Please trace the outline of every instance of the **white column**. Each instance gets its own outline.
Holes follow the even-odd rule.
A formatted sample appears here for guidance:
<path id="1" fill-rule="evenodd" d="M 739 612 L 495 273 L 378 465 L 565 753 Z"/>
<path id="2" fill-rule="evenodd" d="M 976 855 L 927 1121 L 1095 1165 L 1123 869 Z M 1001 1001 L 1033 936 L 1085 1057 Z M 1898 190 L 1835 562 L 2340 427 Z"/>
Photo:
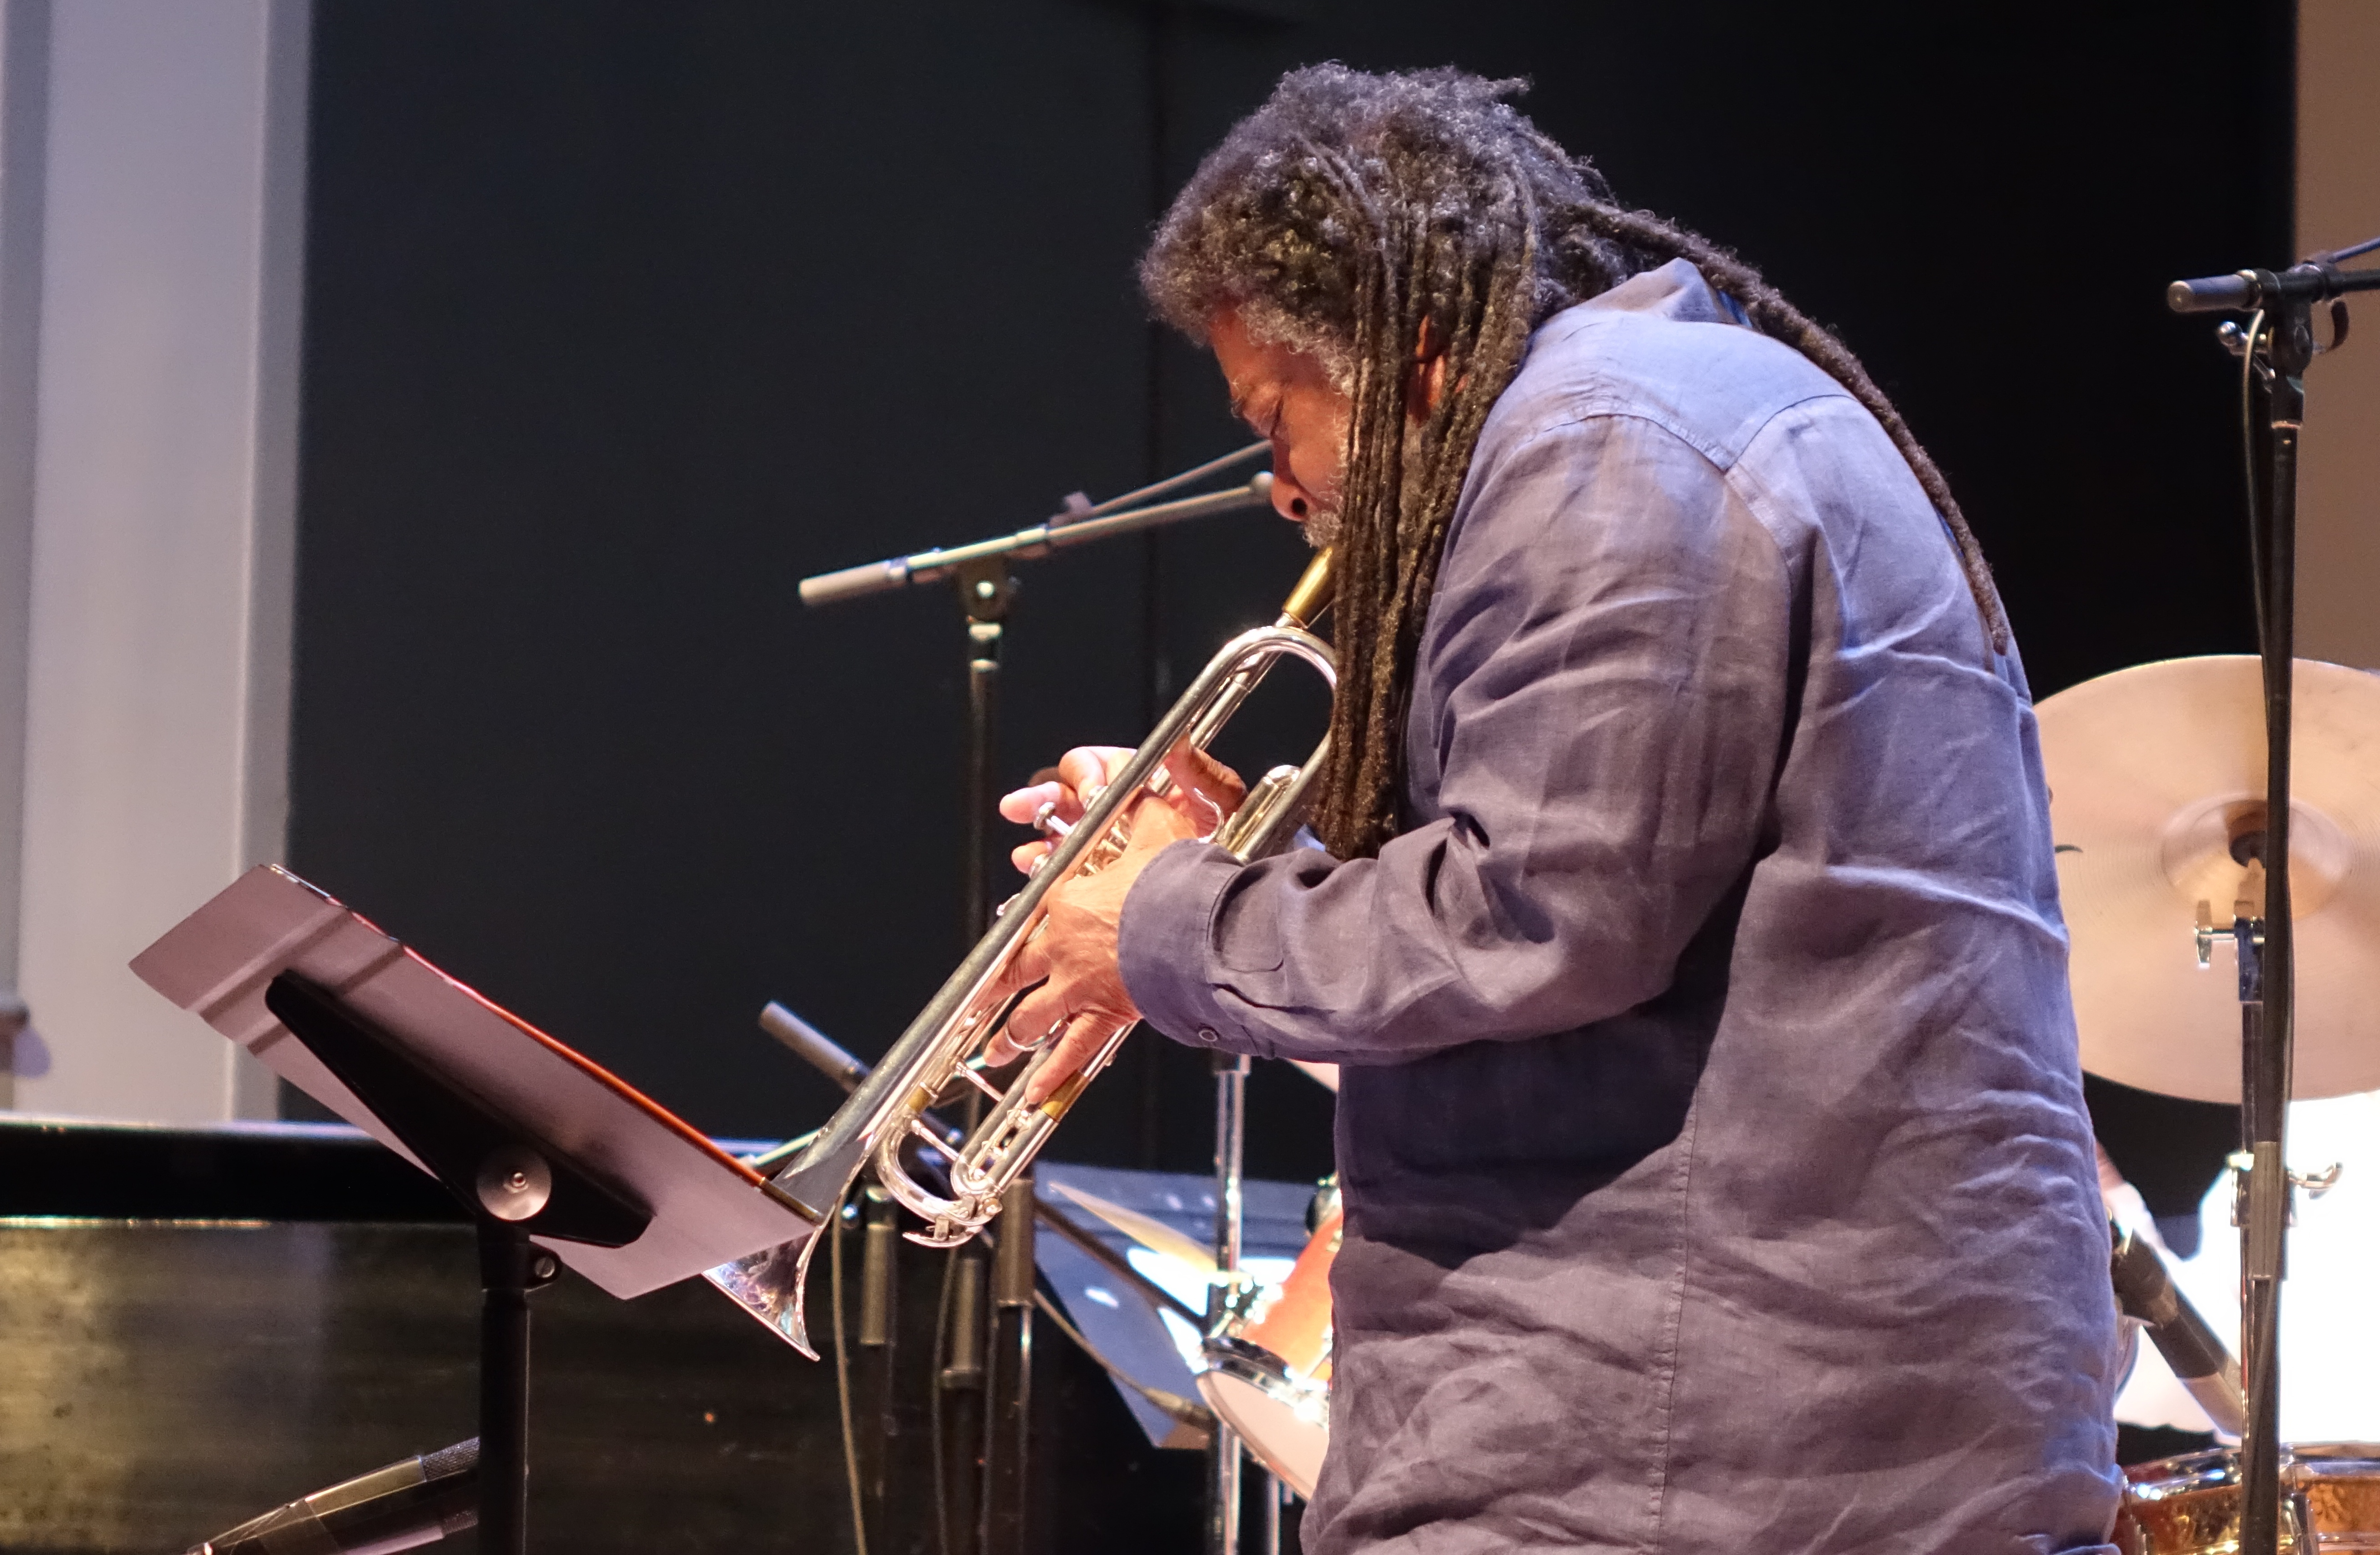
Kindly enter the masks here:
<path id="1" fill-rule="evenodd" d="M 2317 358 L 2307 375 L 2308 414 L 2302 439 L 2298 594 L 2299 651 L 2305 656 L 2380 670 L 2380 293 L 2351 299 L 2355 327 L 2344 350 Z M 2380 235 L 2380 4 L 2373 0 L 2300 0 L 2297 183 L 2297 254 L 2334 249 Z M 2377 251 L 2349 262 L 2358 268 L 2380 265 Z M 2328 321 L 2317 319 L 2317 337 L 2327 337 Z"/>
<path id="2" fill-rule="evenodd" d="M 310 16 L 305 0 L 55 0 L 50 30 L 24 775 L 19 980 L 39 1039 L 30 1063 L 20 1039 L 15 1104 L 31 1112 L 188 1121 L 271 1115 L 273 1091 L 262 1068 L 158 999 L 126 970 L 127 960 L 251 863 L 281 856 L 285 819 L 306 69 Z"/>
<path id="3" fill-rule="evenodd" d="M 13 1104 L 15 1045 L 24 1014 L 18 997 L 19 900 L 33 504 L 34 415 L 37 378 L 50 0 L 0 0 L 0 1109 Z"/>

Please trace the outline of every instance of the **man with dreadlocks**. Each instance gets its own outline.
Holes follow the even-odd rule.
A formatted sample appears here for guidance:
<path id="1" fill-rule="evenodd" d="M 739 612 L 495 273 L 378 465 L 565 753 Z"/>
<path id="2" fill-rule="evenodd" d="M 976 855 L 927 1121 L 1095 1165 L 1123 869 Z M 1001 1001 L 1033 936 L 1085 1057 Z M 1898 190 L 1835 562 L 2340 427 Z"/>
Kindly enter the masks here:
<path id="1" fill-rule="evenodd" d="M 1173 796 L 1141 802 L 1126 857 L 1052 893 L 1012 1029 L 1060 1038 L 1060 1066 L 1134 1012 L 1188 1043 L 1342 1064 L 1337 1140 L 1347 1221 L 1336 1269 L 1332 1442 L 1305 1531 L 1315 1551 L 2057 1551 L 2103 1549 L 2118 1495 L 2108 1407 L 2115 1334 L 2092 1144 L 2082 1106 L 2047 815 L 2029 699 L 1996 592 L 1944 480 L 1852 355 L 1731 256 L 1613 196 L 1503 100 L 1515 87 L 1447 71 L 1371 77 L 1334 66 L 1296 71 L 1209 156 L 1159 227 L 1142 277 L 1160 314 L 1215 350 L 1239 412 L 1273 443 L 1277 504 L 1339 549 L 1333 748 L 1308 847 L 1246 866 L 1196 839 L 1230 775 L 1184 759 Z M 1013 820 L 1102 780 L 1112 754 L 1085 749 L 1002 807 Z"/>

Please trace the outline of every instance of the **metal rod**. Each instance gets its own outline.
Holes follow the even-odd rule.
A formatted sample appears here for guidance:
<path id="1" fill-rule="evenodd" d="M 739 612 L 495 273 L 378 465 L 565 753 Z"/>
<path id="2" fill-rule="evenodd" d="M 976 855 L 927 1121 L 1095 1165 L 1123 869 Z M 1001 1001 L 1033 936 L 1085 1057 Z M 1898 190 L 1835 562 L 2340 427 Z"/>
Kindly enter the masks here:
<path id="1" fill-rule="evenodd" d="M 1204 1322 L 1204 1315 L 1135 1269 L 1129 1261 L 1094 1235 L 1071 1221 L 1063 1213 L 1048 1204 L 1036 1200 L 1037 1221 L 1098 1262 L 1111 1274 L 1123 1281 L 1155 1306 L 1171 1309 L 1192 1323 Z"/>
<path id="2" fill-rule="evenodd" d="M 949 1527 L 954 1539 L 949 1554 L 980 1549 L 979 1521 L 984 1486 L 984 1358 L 989 1322 L 984 1300 L 988 1257 L 979 1242 L 953 1252 L 948 1359 L 937 1378 L 944 1435 L 934 1446 L 941 1463 Z"/>
<path id="3" fill-rule="evenodd" d="M 2294 654 L 2294 554 L 2298 440 L 2304 414 L 2302 373 L 2313 357 L 2311 301 L 2290 299 L 2276 307 L 2270 346 L 2268 478 L 2263 541 L 2263 671 L 2268 750 L 2264 859 L 2264 934 L 2259 957 L 2259 1002 L 2244 1026 L 2242 1124 L 2251 1162 L 2242 1237 L 2242 1367 L 2249 1427 L 2240 1447 L 2241 1555 L 2277 1555 L 2281 1535 L 2278 1336 L 2289 1191 L 2286 1161 L 2286 1126 L 2293 1048 L 2294 940 L 2290 884 L 2290 771 Z"/>
<path id="4" fill-rule="evenodd" d="M 1242 1055 L 1217 1055 L 1215 1060 L 1216 1097 L 1215 1129 L 1216 1209 L 1214 1248 L 1218 1280 L 1210 1289 L 1208 1318 L 1210 1332 L 1222 1318 L 1242 1255 L 1245 1088 L 1250 1060 Z M 1237 1434 L 1219 1419 L 1210 1442 L 1207 1549 L 1209 1555 L 1236 1555 L 1239 1548 L 1243 1472 L 1242 1446 Z"/>
<path id="5" fill-rule="evenodd" d="M 992 1272 L 992 1337 L 988 1381 L 985 1457 L 986 1473 L 982 1543 L 986 1555 L 1025 1555 L 1030 1548 L 1032 1367 L 1036 1285 L 1034 1181 L 1029 1172 L 1014 1180 L 1006 1192 Z"/>
<path id="6" fill-rule="evenodd" d="M 859 1443 L 867 1526 L 886 1528 L 890 1463 L 893 1457 L 899 1423 L 896 1410 L 899 1209 L 882 1188 L 871 1184 L 861 1194 L 863 1237 L 860 1309 L 854 1369 L 857 1379 L 858 1417 L 865 1423 L 866 1438 Z"/>
<path id="7" fill-rule="evenodd" d="M 526 1555 L 530 1318 L 528 1302 L 534 1250 L 527 1233 L 511 1223 L 482 1215 L 479 1232 L 482 1289 L 479 1391 L 480 1507 L 476 1547 L 487 1555 Z"/>
<path id="8" fill-rule="evenodd" d="M 1099 516 L 1142 504 L 1269 452 L 1269 441 L 1260 440 L 1187 469 L 1094 505 L 1079 516 L 1080 519 Z"/>
<path id="9" fill-rule="evenodd" d="M 1036 559 L 1057 550 L 1193 519 L 1270 505 L 1270 474 L 1262 472 L 1245 484 L 1217 492 L 1113 513 L 1090 510 L 1099 516 L 1054 518 L 1018 531 L 957 546 L 933 549 L 806 577 L 798 587 L 804 604 L 815 607 L 865 595 L 940 580 L 968 565 L 990 561 Z"/>

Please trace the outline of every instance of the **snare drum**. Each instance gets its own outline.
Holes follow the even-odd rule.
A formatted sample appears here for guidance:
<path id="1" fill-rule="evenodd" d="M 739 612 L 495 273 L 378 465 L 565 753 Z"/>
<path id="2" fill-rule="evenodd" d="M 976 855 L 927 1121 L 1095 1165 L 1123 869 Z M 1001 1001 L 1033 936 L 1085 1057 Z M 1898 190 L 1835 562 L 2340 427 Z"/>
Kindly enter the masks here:
<path id="1" fill-rule="evenodd" d="M 2116 1543 L 2128 1555 L 2234 1555 L 2240 1546 L 2240 1495 L 2235 1451 L 2216 1449 L 2140 1464 L 2126 1471 L 2129 1483 L 2116 1529 Z M 2305 1500 L 2315 1536 L 2311 1549 L 2300 1543 L 2289 1500 L 2284 1500 L 2281 1549 L 2290 1555 L 2344 1555 L 2352 1551 L 2380 1551 L 2380 1443 L 2313 1443 L 2283 1448 L 2284 1486 Z"/>
<path id="2" fill-rule="evenodd" d="M 1301 1496 L 1311 1496 L 1327 1445 L 1331 1344 L 1331 1306 L 1328 1273 L 1340 1245 L 1342 1216 L 1334 1205 L 1323 1219 L 1276 1294 L 1246 1317 L 1227 1318 L 1203 1345 L 1206 1368 L 1196 1379 L 1200 1392 L 1220 1419 L 1239 1434 L 1256 1458 Z"/>

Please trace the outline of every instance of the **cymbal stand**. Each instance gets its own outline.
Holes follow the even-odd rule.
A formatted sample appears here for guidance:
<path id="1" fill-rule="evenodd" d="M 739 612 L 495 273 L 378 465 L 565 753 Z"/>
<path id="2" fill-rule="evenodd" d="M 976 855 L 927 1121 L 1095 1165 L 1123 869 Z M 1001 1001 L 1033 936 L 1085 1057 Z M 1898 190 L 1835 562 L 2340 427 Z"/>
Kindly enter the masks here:
<path id="1" fill-rule="evenodd" d="M 2303 373 L 2315 354 L 2313 310 L 2326 303 L 2333 320 L 2333 348 L 2347 338 L 2346 293 L 2380 287 L 2380 271 L 2341 272 L 2337 261 L 2380 246 L 2376 240 L 2337 254 L 2323 254 L 2283 273 L 2257 270 L 2171 284 L 2167 299 L 2177 313 L 2233 310 L 2252 315 L 2245 332 L 2227 323 L 2217 336 L 2243 357 L 2243 371 L 2265 396 L 2264 437 L 2249 440 L 2263 468 L 2252 474 L 2252 552 L 2255 565 L 2268 747 L 2265 828 L 2239 841 L 2240 861 L 2262 860 L 2265 888 L 2260 924 L 2252 901 L 2235 909 L 2232 935 L 2239 955 L 2242 1028 L 2242 1136 L 2247 1164 L 2240 1187 L 2242 1253 L 2242 1358 L 2248 1424 L 2240 1447 L 2240 1555 L 2278 1555 L 2281 1533 L 2278 1391 L 2279 1295 L 2292 1191 L 2284 1151 L 2293 1044 L 2294 967 L 2289 844 L 2296 499 L 2299 444 L 2304 412 Z"/>

